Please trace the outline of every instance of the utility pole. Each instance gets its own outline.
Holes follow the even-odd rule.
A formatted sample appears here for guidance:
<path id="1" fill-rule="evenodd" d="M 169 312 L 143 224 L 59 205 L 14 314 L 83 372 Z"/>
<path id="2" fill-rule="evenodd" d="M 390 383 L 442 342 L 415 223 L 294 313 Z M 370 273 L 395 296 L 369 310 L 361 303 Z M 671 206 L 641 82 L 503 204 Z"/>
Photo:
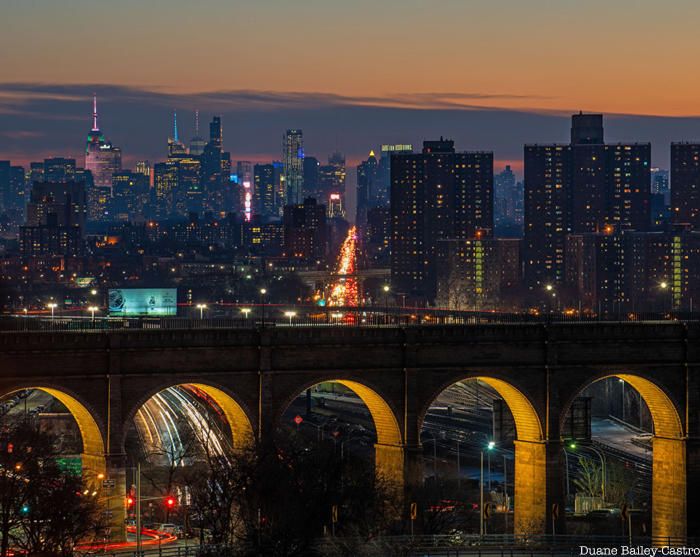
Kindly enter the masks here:
<path id="1" fill-rule="evenodd" d="M 140 557 L 142 552 L 141 533 L 141 471 L 140 462 L 141 461 L 137 462 L 136 481 L 136 532 L 137 554 Z"/>
<path id="2" fill-rule="evenodd" d="M 483 449 L 480 454 L 480 460 L 481 458 L 480 467 L 480 481 L 479 485 L 480 489 L 480 536 L 483 537 L 484 533 L 484 493 L 483 491 L 484 475 L 483 471 L 484 457 Z"/>

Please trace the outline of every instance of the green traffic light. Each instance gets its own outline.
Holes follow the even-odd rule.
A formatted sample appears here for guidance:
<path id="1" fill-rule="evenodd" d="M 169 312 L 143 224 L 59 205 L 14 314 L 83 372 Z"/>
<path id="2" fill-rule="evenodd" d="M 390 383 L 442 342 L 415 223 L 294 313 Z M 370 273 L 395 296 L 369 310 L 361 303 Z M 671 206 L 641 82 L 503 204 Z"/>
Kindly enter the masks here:
<path id="1" fill-rule="evenodd" d="M 21 513 L 23 514 L 27 514 L 29 511 L 29 506 L 27 505 L 23 505 L 21 509 Z"/>
<path id="2" fill-rule="evenodd" d="M 572 449 L 575 449 L 576 448 L 576 444 L 577 443 L 573 442 L 568 446 Z"/>

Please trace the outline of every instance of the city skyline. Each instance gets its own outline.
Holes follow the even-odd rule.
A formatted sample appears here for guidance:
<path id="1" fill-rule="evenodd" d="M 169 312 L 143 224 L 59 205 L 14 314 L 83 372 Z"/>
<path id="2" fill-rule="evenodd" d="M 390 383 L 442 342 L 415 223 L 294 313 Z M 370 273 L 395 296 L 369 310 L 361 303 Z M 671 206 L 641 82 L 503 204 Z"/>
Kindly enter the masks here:
<path id="1" fill-rule="evenodd" d="M 306 154 L 323 158 L 339 150 L 345 154 L 349 165 L 354 166 L 366 158 L 369 151 L 387 143 L 419 143 L 426 137 L 447 136 L 468 150 L 492 150 L 497 172 L 509 164 L 521 179 L 524 165 L 522 147 L 526 143 L 567 142 L 569 116 L 579 110 L 529 112 L 509 109 L 421 108 L 418 98 L 399 107 L 382 106 L 381 99 L 364 99 L 339 96 L 242 91 L 229 93 L 176 95 L 116 86 L 0 84 L 0 158 L 23 164 L 55 156 L 81 158 L 87 129 L 91 123 L 93 94 L 97 94 L 100 107 L 100 126 L 121 149 L 125 167 L 133 167 L 138 160 L 156 161 L 167 157 L 167 139 L 172 135 L 173 111 L 177 110 L 180 137 L 187 142 L 195 135 L 195 114 L 199 111 L 200 122 L 220 114 L 225 132 L 226 147 L 233 159 L 261 163 L 281 159 L 280 137 L 288 127 L 304 129 Z M 666 117 L 605 113 L 609 142 L 649 141 L 652 145 L 652 165 L 668 169 L 670 162 L 670 142 L 696 141 L 700 135 L 700 117 Z"/>
<path id="2" fill-rule="evenodd" d="M 266 161 L 279 158 L 279 135 L 286 129 L 303 128 L 308 152 L 323 157 L 339 149 L 353 166 L 381 143 L 419 143 L 423 138 L 445 134 L 467 149 L 493 149 L 497 170 L 508 164 L 522 175 L 522 144 L 565 139 L 562 123 L 574 111 L 606 113 L 610 141 L 651 141 L 653 165 L 668 167 L 670 141 L 698 140 L 700 112 L 695 96 L 699 78 L 676 62 L 677 53 L 697 54 L 692 25 L 700 7 L 686 0 L 677 0 L 668 7 L 649 0 L 609 5 L 603 2 L 441 2 L 439 6 L 421 1 L 371 3 L 363 0 L 347 6 L 339 2 L 308 1 L 291 5 L 269 1 L 238 5 L 212 0 L 196 3 L 154 1 L 132 13 L 130 0 L 118 7 L 71 0 L 69 9 L 43 1 L 12 2 L 4 9 L 11 24 L 0 36 L 0 158 L 23 164 L 52 155 L 77 156 L 83 139 L 87 105 L 94 90 L 100 97 L 102 122 L 130 167 L 139 159 L 158 159 L 171 128 L 172 110 L 179 110 L 182 137 L 194 135 L 194 110 L 200 110 L 203 119 L 220 113 L 227 129 L 227 147 L 234 160 Z M 291 54 L 281 55 L 286 40 Z"/>

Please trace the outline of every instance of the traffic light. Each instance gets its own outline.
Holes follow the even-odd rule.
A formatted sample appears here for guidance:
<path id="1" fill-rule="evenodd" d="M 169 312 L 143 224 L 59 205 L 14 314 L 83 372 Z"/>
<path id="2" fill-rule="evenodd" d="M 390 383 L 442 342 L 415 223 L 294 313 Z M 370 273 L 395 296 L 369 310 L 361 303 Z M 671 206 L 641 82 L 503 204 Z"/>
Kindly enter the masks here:
<path id="1" fill-rule="evenodd" d="M 20 512 L 22 513 L 20 514 L 26 515 L 28 514 L 30 509 L 28 505 L 26 504 L 24 504 L 21 508 Z"/>
<path id="2" fill-rule="evenodd" d="M 165 499 L 165 504 L 168 509 L 172 509 L 175 507 L 176 503 L 176 499 L 172 496 L 167 496 Z"/>
<path id="3" fill-rule="evenodd" d="M 128 509 L 129 508 L 133 507 L 135 503 L 135 499 L 131 496 L 127 496 L 126 501 Z"/>

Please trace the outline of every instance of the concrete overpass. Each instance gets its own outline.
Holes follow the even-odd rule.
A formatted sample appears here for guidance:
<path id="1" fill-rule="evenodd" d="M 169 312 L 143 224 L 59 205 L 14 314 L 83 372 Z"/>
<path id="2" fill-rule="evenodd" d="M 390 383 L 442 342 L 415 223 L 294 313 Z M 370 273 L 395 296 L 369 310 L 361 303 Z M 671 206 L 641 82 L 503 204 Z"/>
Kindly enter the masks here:
<path id="1" fill-rule="evenodd" d="M 553 504 L 564 510 L 562 425 L 570 404 L 584 388 L 603 377 L 618 376 L 636 388 L 649 406 L 654 422 L 652 510 L 652 535 L 680 539 L 700 528 L 700 512 L 688 504 L 689 494 L 700 490 L 700 323 L 652 322 L 390 327 L 283 327 L 264 329 L 132 330 L 75 332 L 0 332 L 0 397 L 24 388 L 40 388 L 59 398 L 73 414 L 82 432 L 85 474 L 104 474 L 124 489 L 125 435 L 136 412 L 151 396 L 173 385 L 194 384 L 205 391 L 221 406 L 232 428 L 234 447 L 266 442 L 291 400 L 318 382 L 335 381 L 352 389 L 368 406 L 377 430 L 376 472 L 409 490 L 423 480 L 420 435 L 424 415 L 435 398 L 454 382 L 477 377 L 493 387 L 511 408 L 517 429 L 515 457 L 515 533 L 551 532 Z M 560 512 L 556 532 L 563 532 L 564 512 Z"/>

